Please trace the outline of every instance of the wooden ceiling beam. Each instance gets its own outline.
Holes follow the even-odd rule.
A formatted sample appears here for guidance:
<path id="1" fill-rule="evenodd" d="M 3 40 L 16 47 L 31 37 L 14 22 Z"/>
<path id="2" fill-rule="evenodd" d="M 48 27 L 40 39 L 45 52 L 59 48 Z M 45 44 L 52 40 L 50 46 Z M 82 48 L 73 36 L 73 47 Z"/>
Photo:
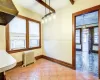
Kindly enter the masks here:
<path id="1" fill-rule="evenodd" d="M 70 0 L 70 1 L 72 5 L 76 2 L 74 0 Z"/>
<path id="2" fill-rule="evenodd" d="M 51 7 L 49 6 L 51 5 L 46 4 L 44 1 L 40 0 L 35 0 L 42 5 L 50 10 L 55 13 L 55 10 Z"/>

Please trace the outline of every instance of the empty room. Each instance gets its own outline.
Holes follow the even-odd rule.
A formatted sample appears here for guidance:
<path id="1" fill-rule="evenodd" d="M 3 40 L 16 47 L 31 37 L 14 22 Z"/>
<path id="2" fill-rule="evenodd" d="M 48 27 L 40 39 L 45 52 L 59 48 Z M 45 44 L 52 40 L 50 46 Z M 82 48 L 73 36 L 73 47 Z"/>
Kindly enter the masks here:
<path id="1" fill-rule="evenodd" d="M 100 80 L 100 0 L 0 0 L 0 80 Z"/>

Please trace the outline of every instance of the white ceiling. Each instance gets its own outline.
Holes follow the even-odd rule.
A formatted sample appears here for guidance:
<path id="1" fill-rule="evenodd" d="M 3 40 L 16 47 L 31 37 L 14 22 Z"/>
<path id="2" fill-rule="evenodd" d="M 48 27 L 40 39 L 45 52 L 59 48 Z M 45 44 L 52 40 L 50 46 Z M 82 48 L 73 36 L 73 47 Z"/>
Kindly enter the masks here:
<path id="1" fill-rule="evenodd" d="M 35 0 L 12 0 L 19 4 L 25 8 L 29 9 L 42 15 L 46 14 L 45 13 L 45 7 L 40 4 Z M 70 4 L 70 0 L 50 0 L 50 2 L 51 7 L 55 9 L 56 10 L 61 8 L 69 4 Z M 48 4 L 49 0 L 48 0 L 46 0 Z M 47 12 L 50 12 L 48 10 L 47 8 Z"/>

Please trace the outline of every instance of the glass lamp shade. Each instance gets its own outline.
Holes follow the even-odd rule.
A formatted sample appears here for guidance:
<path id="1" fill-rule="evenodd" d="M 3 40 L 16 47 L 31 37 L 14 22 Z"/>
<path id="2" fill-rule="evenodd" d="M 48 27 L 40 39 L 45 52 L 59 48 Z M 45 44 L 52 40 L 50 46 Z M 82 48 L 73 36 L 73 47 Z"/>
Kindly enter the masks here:
<path id="1" fill-rule="evenodd" d="M 48 17 L 48 21 L 51 21 L 52 20 L 52 16 L 51 15 Z"/>
<path id="2" fill-rule="evenodd" d="M 47 18 L 44 19 L 45 23 L 49 22 L 48 21 Z"/>
<path id="3" fill-rule="evenodd" d="M 53 19 L 56 19 L 56 14 L 54 14 L 52 15 Z"/>

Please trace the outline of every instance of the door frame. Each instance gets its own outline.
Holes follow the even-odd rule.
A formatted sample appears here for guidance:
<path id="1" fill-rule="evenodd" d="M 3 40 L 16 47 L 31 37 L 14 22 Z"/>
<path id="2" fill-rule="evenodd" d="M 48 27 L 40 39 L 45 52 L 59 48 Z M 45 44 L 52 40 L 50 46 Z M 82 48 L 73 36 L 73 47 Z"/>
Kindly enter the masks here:
<path id="1" fill-rule="evenodd" d="M 99 72 L 98 74 L 100 79 L 100 66 L 99 62 L 100 64 L 100 5 L 98 5 L 93 7 L 77 12 L 72 14 L 72 67 L 75 71 L 76 69 L 76 45 L 75 41 L 76 31 L 75 33 L 76 27 L 76 16 L 77 16 L 88 13 L 95 11 L 98 11 L 98 25 L 99 39 L 99 45 L 98 50 L 99 48 L 98 53 L 98 59 L 99 57 L 98 61 L 99 59 L 98 64 L 99 64 L 98 67 L 99 69 L 98 68 Z"/>

